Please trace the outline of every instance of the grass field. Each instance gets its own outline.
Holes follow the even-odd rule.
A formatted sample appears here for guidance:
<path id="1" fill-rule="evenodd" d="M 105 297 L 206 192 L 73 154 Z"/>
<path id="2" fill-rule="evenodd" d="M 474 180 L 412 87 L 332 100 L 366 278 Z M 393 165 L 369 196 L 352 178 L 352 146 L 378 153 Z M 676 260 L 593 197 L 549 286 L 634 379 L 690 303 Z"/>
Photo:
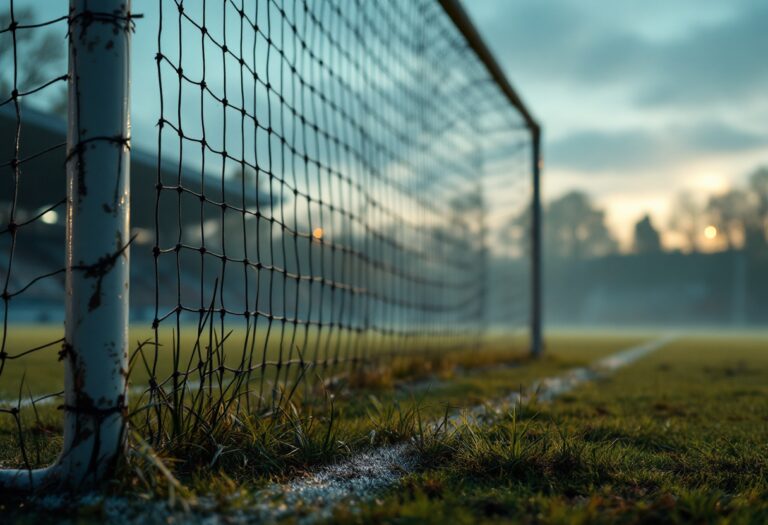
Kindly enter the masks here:
<path id="1" fill-rule="evenodd" d="M 370 504 L 361 514 L 351 515 L 343 505 L 336 509 L 337 521 L 360 523 L 395 521 L 474 523 L 482 522 L 607 523 L 695 522 L 768 523 L 768 342 L 764 339 L 690 338 L 681 340 L 604 381 L 589 385 L 549 405 L 529 407 L 515 417 L 508 415 L 483 428 L 471 427 L 460 430 L 424 457 L 422 470 L 408 477 L 403 486 Z"/>
<path id="2" fill-rule="evenodd" d="M 349 382 L 333 384 L 317 398 L 275 415 L 256 417 L 211 437 L 211 443 L 177 441 L 151 455 L 134 440 L 119 480 L 108 487 L 108 494 L 133 501 L 139 510 L 157 497 L 164 502 L 172 491 L 176 495 L 177 511 L 172 517 L 182 521 L 215 517 L 246 520 L 259 490 L 271 483 L 294 479 L 322 464 L 353 456 L 361 451 L 400 442 L 416 443 L 416 467 L 398 484 L 354 505 L 342 500 L 331 509 L 331 521 L 345 523 L 615 523 L 768 523 L 768 338 L 764 335 L 683 337 L 609 377 L 583 386 L 549 404 L 530 402 L 481 421 L 467 420 L 439 433 L 428 424 L 447 412 L 488 402 L 530 385 L 536 379 L 556 375 L 647 339 L 653 334 L 612 334 L 568 333 L 549 336 L 546 358 L 527 362 L 519 352 L 493 352 L 484 358 L 464 358 L 436 364 L 429 370 L 416 369 L 409 381 L 406 367 L 396 376 L 382 372 Z M 11 520 L 33 522 L 56 517 L 83 522 L 98 522 L 106 517 L 104 501 L 52 514 L 25 510 L 35 505 L 5 497 L 2 511 Z M 0 453 L 6 466 L 17 456 L 12 427 L 0 426 Z M 56 424 L 36 430 L 44 442 L 42 459 L 58 447 Z M 163 461 L 174 474 L 173 482 L 158 470 L 155 461 Z M 182 499 L 192 507 L 187 515 L 178 508 Z M 313 508 L 304 508 L 301 515 L 313 516 Z"/>
<path id="3" fill-rule="evenodd" d="M 310 332 L 307 339 L 303 340 L 303 332 L 293 339 L 289 336 L 284 338 L 281 345 L 280 330 L 254 330 L 246 335 L 244 330 L 227 328 L 224 338 L 217 326 L 209 333 L 207 324 L 199 335 L 195 326 L 187 325 L 181 329 L 181 338 L 178 344 L 181 370 L 194 369 L 199 359 L 195 349 L 196 343 L 205 355 L 209 339 L 213 339 L 212 347 L 221 353 L 213 358 L 231 368 L 242 367 L 243 354 L 253 355 L 253 364 L 259 365 L 263 356 L 270 364 L 265 368 L 267 377 L 274 378 L 276 361 L 298 360 L 300 342 L 309 347 L 303 353 L 310 354 L 313 348 L 330 343 L 331 348 L 338 343 L 341 348 L 338 355 L 342 359 L 349 358 L 349 336 L 337 330 L 318 336 L 316 330 Z M 6 348 L 8 356 L 0 373 L 0 401 L 14 401 L 22 390 L 25 397 L 49 394 L 63 389 L 64 363 L 59 357 L 62 346 L 63 330 L 59 325 L 18 325 L 8 329 Z M 498 360 L 518 359 L 526 354 L 527 340 L 523 334 L 501 334 L 487 337 L 483 353 L 451 352 L 452 362 L 477 364 L 480 359 L 492 363 Z M 430 350 L 434 345 L 434 340 L 429 344 L 416 338 L 410 338 L 406 345 L 393 346 L 398 341 L 393 338 L 383 340 L 371 335 L 369 341 L 356 341 L 366 348 L 371 359 L 386 353 L 390 369 L 402 369 L 410 364 L 409 352 Z M 148 385 L 148 363 L 142 360 L 137 349 L 142 348 L 147 361 L 151 362 L 154 349 L 155 333 L 148 327 L 132 327 L 129 334 L 129 350 L 131 357 L 131 386 L 136 390 Z M 161 381 L 173 373 L 173 354 L 178 338 L 175 329 L 164 327 L 159 333 L 156 378 Z M 334 370 L 319 371 L 328 375 L 344 368 L 343 363 Z M 393 361 L 387 353 L 402 354 Z M 305 359 L 311 359 L 313 355 L 304 355 Z"/>

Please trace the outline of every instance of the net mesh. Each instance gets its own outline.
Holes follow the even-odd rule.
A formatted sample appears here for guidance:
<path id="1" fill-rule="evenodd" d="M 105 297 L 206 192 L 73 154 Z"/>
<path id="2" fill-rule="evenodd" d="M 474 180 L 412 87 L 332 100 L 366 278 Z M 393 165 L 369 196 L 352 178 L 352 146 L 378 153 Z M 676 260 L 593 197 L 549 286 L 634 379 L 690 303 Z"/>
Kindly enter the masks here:
<path id="1" fill-rule="evenodd" d="M 529 202 L 530 140 L 523 121 L 438 3 L 431 0 L 369 1 L 240 0 L 189 2 L 165 0 L 161 3 L 156 57 L 160 102 L 154 260 L 155 286 L 154 355 L 149 358 L 150 396 L 166 404 L 175 392 L 195 389 L 244 392 L 260 404 L 285 393 L 275 385 L 297 382 L 313 371 L 327 375 L 379 363 L 397 356 L 476 348 L 494 319 L 509 327 L 526 319 L 527 304 L 525 270 L 505 268 L 505 259 L 522 255 L 498 225 Z M 175 366 L 164 376 L 159 355 L 171 355 Z"/>
<path id="2" fill-rule="evenodd" d="M 4 451 L 13 450 L 13 463 L 29 467 L 40 462 L 40 447 L 53 436 L 38 417 L 32 419 L 24 409 L 57 396 L 63 383 L 63 367 L 58 365 L 57 357 L 63 341 L 61 327 L 37 329 L 34 334 L 19 326 L 61 321 L 63 316 L 65 186 L 64 182 L 65 138 L 66 85 L 67 73 L 65 50 L 67 27 L 66 6 L 57 17 L 55 7 L 42 16 L 33 10 L 29 3 L 10 0 L 0 5 L 0 284 L 2 291 L 0 302 L 0 445 Z M 35 371 L 43 363 L 54 371 L 45 377 L 35 377 Z"/>
<path id="3" fill-rule="evenodd" d="M 391 365 L 397 359 L 426 359 L 455 350 L 473 351 L 517 329 L 523 330 L 529 316 L 529 242 L 524 216 L 530 202 L 531 140 L 525 122 L 436 0 L 196 0 L 157 0 L 135 26 L 133 77 L 152 67 L 154 84 L 134 83 L 131 164 L 131 337 L 137 346 L 131 357 L 131 410 L 135 429 L 155 442 L 207 424 L 231 408 L 270 409 L 306 386 L 348 380 L 361 370 Z M 60 450 L 64 294 L 66 87 L 67 4 L 9 0 L 0 7 L 0 263 L 2 333 L 0 353 L 0 457 L 3 467 L 35 467 L 51 461 Z"/>

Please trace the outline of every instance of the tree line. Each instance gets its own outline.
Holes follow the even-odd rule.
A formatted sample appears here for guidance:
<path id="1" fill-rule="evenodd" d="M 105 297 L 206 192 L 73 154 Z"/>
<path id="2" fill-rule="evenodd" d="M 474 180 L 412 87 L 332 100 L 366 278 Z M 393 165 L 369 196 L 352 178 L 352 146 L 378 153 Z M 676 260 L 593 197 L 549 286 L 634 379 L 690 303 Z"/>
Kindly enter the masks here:
<path id="1" fill-rule="evenodd" d="M 680 192 L 674 198 L 666 229 L 681 238 L 681 250 L 690 253 L 702 251 L 707 243 L 717 237 L 717 244 L 721 249 L 730 250 L 742 249 L 754 253 L 768 253 L 768 167 L 759 167 L 751 173 L 746 184 L 719 194 L 701 196 L 689 191 Z M 575 189 L 555 199 L 545 205 L 543 220 L 543 246 L 547 257 L 559 259 L 588 259 L 619 253 L 619 243 L 607 223 L 605 211 L 598 206 L 586 192 Z M 658 253 L 666 251 L 659 229 L 647 213 L 635 223 L 631 251 L 635 253 Z M 504 242 L 526 246 L 529 236 L 530 212 L 527 210 L 512 221 L 502 234 Z"/>

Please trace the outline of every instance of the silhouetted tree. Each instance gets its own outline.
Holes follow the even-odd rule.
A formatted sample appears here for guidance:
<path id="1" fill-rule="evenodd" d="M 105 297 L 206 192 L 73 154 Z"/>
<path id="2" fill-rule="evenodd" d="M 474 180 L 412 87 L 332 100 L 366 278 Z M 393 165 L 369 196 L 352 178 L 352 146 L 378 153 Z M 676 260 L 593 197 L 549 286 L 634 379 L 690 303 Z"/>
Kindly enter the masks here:
<path id="1" fill-rule="evenodd" d="M 636 253 L 658 253 L 662 251 L 660 237 L 659 233 L 653 225 L 650 216 L 647 214 L 636 223 L 634 230 L 634 244 L 633 248 Z"/>
<path id="2" fill-rule="evenodd" d="M 734 189 L 722 194 L 710 197 L 707 208 L 707 212 L 711 222 L 725 238 L 728 249 L 744 246 L 748 228 L 753 228 L 757 219 L 755 200 L 748 192 L 738 189 Z"/>
<path id="3" fill-rule="evenodd" d="M 758 247 L 762 249 L 768 248 L 768 167 L 763 166 L 755 170 L 751 175 L 749 181 L 749 185 L 750 191 L 754 194 L 756 202 L 756 224 L 747 231 L 747 247 Z"/>
<path id="4" fill-rule="evenodd" d="M 552 201 L 549 205 L 544 207 L 542 221 L 544 258 L 587 258 L 603 256 L 617 251 L 618 244 L 606 224 L 604 211 L 596 208 L 587 194 L 580 191 L 572 191 Z M 526 209 L 512 219 L 500 233 L 499 242 L 510 247 L 518 255 L 529 253 L 531 220 L 530 207 Z"/>
<path id="5" fill-rule="evenodd" d="M 543 224 L 545 251 L 550 256 L 579 259 L 602 256 L 616 251 L 618 246 L 616 241 L 606 225 L 604 211 L 596 208 L 587 194 L 579 191 L 572 191 L 553 201 L 546 208 Z"/>
<path id="6" fill-rule="evenodd" d="M 680 234 L 686 239 L 688 250 L 692 252 L 698 251 L 698 240 L 704 227 L 704 209 L 700 201 L 690 191 L 684 191 L 677 194 L 673 202 L 668 225 L 669 229 Z"/>

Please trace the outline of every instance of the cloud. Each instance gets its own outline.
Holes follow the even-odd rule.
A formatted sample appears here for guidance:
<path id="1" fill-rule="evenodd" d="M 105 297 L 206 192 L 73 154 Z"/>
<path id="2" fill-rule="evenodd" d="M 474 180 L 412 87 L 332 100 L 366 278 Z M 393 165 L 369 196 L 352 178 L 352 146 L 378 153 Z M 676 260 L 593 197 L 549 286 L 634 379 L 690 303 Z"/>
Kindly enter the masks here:
<path id="1" fill-rule="evenodd" d="M 582 11 L 566 2 L 499 2 L 479 3 L 470 7 L 480 10 L 479 15 L 485 40 L 491 43 L 499 60 L 509 71 L 529 74 L 560 77 L 568 74 L 575 59 L 581 54 L 579 42 L 585 42 L 589 40 L 588 22 Z"/>
<path id="2" fill-rule="evenodd" d="M 640 30 L 639 14 L 631 3 L 609 6 L 585 1 L 552 0 L 545 2 L 492 2 L 483 9 L 477 9 L 485 36 L 492 43 L 498 58 L 514 78 L 547 80 L 575 86 L 602 86 L 606 83 L 632 93 L 631 102 L 641 107 L 690 106 L 705 103 L 732 103 L 737 98 L 758 99 L 768 91 L 768 71 L 765 56 L 768 51 L 768 4 L 763 0 L 735 0 L 729 5 L 732 14 L 706 17 L 698 13 L 714 6 L 698 2 L 656 3 L 643 9 L 657 11 L 656 19 L 659 25 L 666 25 L 671 36 L 653 39 Z M 610 23 L 600 12 L 608 10 L 613 17 Z"/>
<path id="3" fill-rule="evenodd" d="M 683 132 L 684 145 L 694 153 L 719 152 L 731 152 L 751 149 L 768 145 L 768 136 L 738 129 L 721 123 L 710 123 L 689 128 Z"/>
<path id="4" fill-rule="evenodd" d="M 657 130 L 634 129 L 611 132 L 592 130 L 579 131 L 551 143 L 545 152 L 550 165 L 582 171 L 605 172 L 635 172 L 659 168 L 703 154 L 740 152 L 763 146 L 768 142 L 768 136 L 735 128 L 721 122 L 710 122 L 696 125 L 673 126 Z"/>
<path id="5" fill-rule="evenodd" d="M 768 69 L 765 56 L 768 51 L 768 3 L 745 11 L 735 19 L 720 26 L 703 29 L 682 40 L 650 50 L 653 67 L 645 67 L 641 70 L 650 76 L 651 80 L 640 92 L 638 102 L 645 105 L 696 104 L 711 102 L 733 102 L 746 97 L 764 97 L 768 86 Z"/>

